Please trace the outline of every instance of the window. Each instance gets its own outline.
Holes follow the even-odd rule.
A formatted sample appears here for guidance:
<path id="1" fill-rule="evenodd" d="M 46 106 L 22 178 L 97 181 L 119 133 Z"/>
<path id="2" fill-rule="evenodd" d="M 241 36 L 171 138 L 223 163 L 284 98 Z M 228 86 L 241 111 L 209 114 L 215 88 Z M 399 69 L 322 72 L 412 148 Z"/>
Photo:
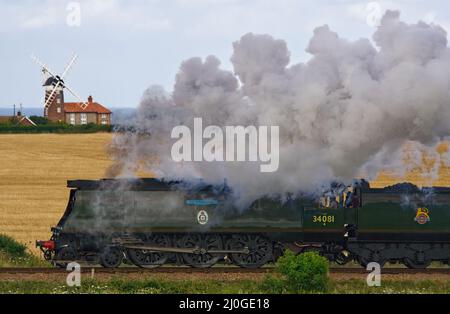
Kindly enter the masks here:
<path id="1" fill-rule="evenodd" d="M 103 125 L 107 125 L 107 121 L 106 120 L 102 120 L 101 123 Z"/>
<path id="2" fill-rule="evenodd" d="M 70 123 L 71 125 L 75 125 L 76 121 L 75 120 L 75 115 L 76 114 L 72 113 L 70 115 Z"/>
<path id="3" fill-rule="evenodd" d="M 83 113 L 81 115 L 81 124 L 83 125 L 87 124 L 87 114 Z"/>
<path id="4" fill-rule="evenodd" d="M 57 113 L 61 113 L 61 107 L 57 107 Z"/>
<path id="5" fill-rule="evenodd" d="M 356 189 L 352 189 L 344 192 L 343 197 L 345 198 L 344 205 L 345 208 L 358 208 L 361 206 L 360 201 L 360 192 Z"/>
<path id="6" fill-rule="evenodd" d="M 57 104 L 61 104 L 61 98 L 58 97 L 57 100 Z"/>
<path id="7" fill-rule="evenodd" d="M 333 195 L 328 195 L 321 197 L 319 201 L 319 208 L 322 209 L 337 209 L 339 206 L 339 197 L 337 197 Z"/>
<path id="8" fill-rule="evenodd" d="M 107 114 L 102 114 L 101 117 L 102 120 L 106 120 L 107 118 Z"/>

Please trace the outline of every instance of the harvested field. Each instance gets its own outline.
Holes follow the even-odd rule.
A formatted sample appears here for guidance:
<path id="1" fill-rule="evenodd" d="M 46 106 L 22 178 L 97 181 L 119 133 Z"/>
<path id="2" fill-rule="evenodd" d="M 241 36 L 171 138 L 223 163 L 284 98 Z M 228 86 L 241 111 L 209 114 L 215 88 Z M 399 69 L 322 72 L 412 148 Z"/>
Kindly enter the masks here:
<path id="1" fill-rule="evenodd" d="M 0 233 L 6 234 L 28 245 L 34 252 L 38 252 L 34 247 L 34 241 L 38 239 L 47 239 L 50 234 L 50 227 L 55 225 L 61 216 L 66 206 L 68 197 L 67 180 L 80 178 L 93 179 L 102 178 L 110 163 L 105 150 L 106 145 L 110 142 L 111 134 L 107 133 L 59 135 L 53 134 L 24 134 L 0 135 L 0 152 L 1 156 L 0 181 Z"/>

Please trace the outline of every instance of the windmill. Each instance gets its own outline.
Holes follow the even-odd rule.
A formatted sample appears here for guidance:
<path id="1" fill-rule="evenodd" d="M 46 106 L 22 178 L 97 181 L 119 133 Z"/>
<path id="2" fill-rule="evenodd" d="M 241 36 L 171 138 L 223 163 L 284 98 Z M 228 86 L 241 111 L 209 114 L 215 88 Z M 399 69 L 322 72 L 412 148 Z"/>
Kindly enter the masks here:
<path id="1" fill-rule="evenodd" d="M 44 86 L 46 89 L 44 111 L 44 116 L 47 117 L 49 108 L 55 100 L 59 98 L 63 105 L 63 90 L 66 89 L 76 98 L 80 101 L 80 105 L 83 110 L 87 109 L 88 104 L 71 88 L 67 84 L 64 80 L 70 69 L 71 69 L 77 58 L 77 55 L 73 55 L 73 56 L 66 67 L 62 75 L 57 75 L 45 64 L 39 60 L 36 56 L 32 55 L 31 57 L 33 61 L 42 67 L 42 71 L 44 75 Z"/>

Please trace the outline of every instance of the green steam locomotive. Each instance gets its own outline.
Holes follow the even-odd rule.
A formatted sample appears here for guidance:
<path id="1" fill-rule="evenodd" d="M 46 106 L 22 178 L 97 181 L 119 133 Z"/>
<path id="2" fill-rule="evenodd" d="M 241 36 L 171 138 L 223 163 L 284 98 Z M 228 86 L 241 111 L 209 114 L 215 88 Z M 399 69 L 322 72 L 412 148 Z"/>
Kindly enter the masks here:
<path id="1" fill-rule="evenodd" d="M 299 254 L 308 251 L 316 251 L 330 260 L 343 265 L 353 260 L 364 266 L 375 261 L 382 266 L 387 262 L 402 263 L 411 268 L 426 268 L 433 260 L 448 264 L 450 260 L 450 188 L 436 188 L 420 189 L 408 183 L 381 189 L 372 189 L 366 184 L 356 184 L 350 187 L 339 185 L 332 186 L 318 196 L 312 195 L 287 196 L 282 199 L 264 198 L 255 201 L 244 209 L 236 206 L 230 191 L 226 186 L 220 187 L 201 184 L 195 187 L 187 187 L 179 182 L 167 182 L 155 179 L 133 180 L 68 181 L 70 196 L 66 211 L 56 227 L 52 228 L 52 238 L 48 241 L 37 241 L 37 245 L 43 252 L 46 259 L 55 265 L 63 266 L 72 261 L 80 261 L 115 268 L 126 262 L 145 268 L 152 268 L 167 264 L 186 265 L 193 267 L 210 267 L 217 263 L 227 263 L 246 268 L 257 268 L 274 261 L 288 248 Z"/>

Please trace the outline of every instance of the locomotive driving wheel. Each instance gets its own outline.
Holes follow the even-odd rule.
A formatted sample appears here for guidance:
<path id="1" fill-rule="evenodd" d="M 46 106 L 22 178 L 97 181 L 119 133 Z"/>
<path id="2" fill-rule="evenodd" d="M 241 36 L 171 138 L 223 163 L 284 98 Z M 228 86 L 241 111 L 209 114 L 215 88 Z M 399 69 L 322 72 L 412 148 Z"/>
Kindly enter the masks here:
<path id="1" fill-rule="evenodd" d="M 211 267 L 224 257 L 224 254 L 220 254 L 208 253 L 208 251 L 215 250 L 223 250 L 223 242 L 221 236 L 212 234 L 213 235 L 201 234 L 187 234 L 181 238 L 179 242 L 179 246 L 183 248 L 191 248 L 195 249 L 195 253 L 183 253 L 182 256 L 183 259 L 186 264 L 192 267 L 199 268 L 207 268 Z"/>
<path id="2" fill-rule="evenodd" d="M 100 255 L 100 263 L 103 267 L 108 268 L 116 268 L 120 266 L 123 260 L 123 251 L 120 249 L 116 247 L 106 247 L 102 252 Z"/>
<path id="3" fill-rule="evenodd" d="M 148 251 L 140 249 L 127 249 L 127 255 L 131 262 L 137 266 L 143 268 L 154 268 L 159 267 L 165 264 L 169 258 L 170 254 L 169 253 Z M 169 247 L 171 242 L 170 243 L 170 238 L 166 235 L 157 234 L 148 238 L 146 242 L 148 245 L 160 247 Z"/>
<path id="4" fill-rule="evenodd" d="M 426 260 L 422 262 L 418 262 L 417 260 L 409 258 L 405 258 L 403 261 L 404 265 L 411 269 L 426 269 L 431 263 L 431 261 L 427 260 Z"/>
<path id="5" fill-rule="evenodd" d="M 231 253 L 230 256 L 234 263 L 239 266 L 245 268 L 258 268 L 262 266 L 268 262 L 273 258 L 273 246 L 271 241 L 259 235 L 247 234 L 233 236 L 228 242 L 228 249 L 235 251 L 243 251 L 247 250 L 249 252 L 243 253 Z"/>
<path id="6" fill-rule="evenodd" d="M 385 259 L 367 258 L 363 257 L 357 257 L 357 261 L 362 267 L 367 268 L 367 266 L 371 263 L 378 263 L 382 269 L 386 264 L 387 262 L 387 260 Z"/>
<path id="7" fill-rule="evenodd" d="M 386 264 L 388 261 L 387 259 L 381 256 L 379 256 L 375 254 L 372 254 L 370 258 L 360 257 L 357 258 L 359 264 L 365 268 L 371 263 L 375 263 L 379 264 L 382 269 Z"/>
<path id="8" fill-rule="evenodd" d="M 56 254 L 55 258 L 57 261 L 53 264 L 56 266 L 60 268 L 66 268 L 69 263 L 72 262 L 76 261 L 78 257 L 76 250 L 70 247 L 62 247 Z"/>

